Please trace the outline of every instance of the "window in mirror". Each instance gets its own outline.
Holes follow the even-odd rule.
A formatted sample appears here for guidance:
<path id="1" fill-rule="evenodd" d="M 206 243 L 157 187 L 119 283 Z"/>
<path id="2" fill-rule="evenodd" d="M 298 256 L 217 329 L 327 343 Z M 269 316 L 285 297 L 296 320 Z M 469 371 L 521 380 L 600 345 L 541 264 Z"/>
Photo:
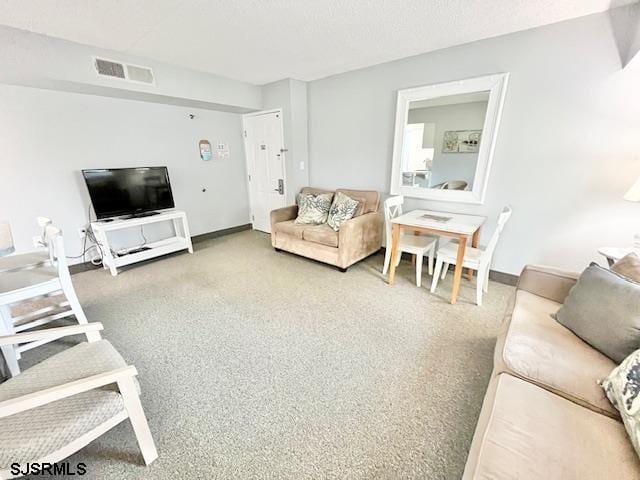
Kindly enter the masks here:
<path id="1" fill-rule="evenodd" d="M 499 74 L 479 78 L 400 91 L 398 97 L 398 105 L 391 193 L 423 198 L 480 203 L 484 195 L 497 123 L 502 103 L 507 74 Z"/>
<path id="2" fill-rule="evenodd" d="M 402 181 L 403 185 L 411 186 L 428 185 L 435 149 L 433 146 L 433 141 L 435 130 L 435 123 L 416 123 L 414 124 L 409 124 L 405 130 L 405 134 L 402 164 L 403 168 Z"/>

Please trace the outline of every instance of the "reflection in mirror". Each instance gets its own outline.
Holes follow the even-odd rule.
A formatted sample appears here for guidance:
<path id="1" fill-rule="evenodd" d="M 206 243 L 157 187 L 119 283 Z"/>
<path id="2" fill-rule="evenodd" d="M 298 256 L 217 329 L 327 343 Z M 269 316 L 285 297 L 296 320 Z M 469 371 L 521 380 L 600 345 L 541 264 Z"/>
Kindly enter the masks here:
<path id="1" fill-rule="evenodd" d="M 478 77 L 410 88 L 398 91 L 390 189 L 391 194 L 432 200 L 482 204 L 485 197 L 509 74 L 504 72 Z"/>
<path id="2" fill-rule="evenodd" d="M 408 106 L 407 121 L 404 131 L 400 182 L 402 187 L 411 187 L 419 189 L 458 190 L 470 190 L 474 182 L 490 92 L 483 91 L 410 101 Z"/>

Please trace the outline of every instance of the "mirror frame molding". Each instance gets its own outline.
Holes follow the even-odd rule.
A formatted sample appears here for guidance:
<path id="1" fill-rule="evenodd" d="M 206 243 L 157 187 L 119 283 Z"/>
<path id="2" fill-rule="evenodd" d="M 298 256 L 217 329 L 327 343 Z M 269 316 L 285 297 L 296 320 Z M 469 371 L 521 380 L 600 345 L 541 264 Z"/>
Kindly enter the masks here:
<path id="1" fill-rule="evenodd" d="M 450 202 L 481 204 L 484 202 L 495 145 L 508 81 L 509 73 L 500 73 L 485 76 L 407 89 L 398 90 L 390 192 L 393 195 L 403 195 L 408 197 Z M 410 102 L 460 94 L 476 93 L 474 92 L 490 91 L 482 136 L 483 140 L 480 144 L 476 169 L 472 189 L 468 191 L 428 189 L 402 186 L 400 182 L 401 178 L 401 162 L 403 150 L 405 126 L 407 122 Z"/>

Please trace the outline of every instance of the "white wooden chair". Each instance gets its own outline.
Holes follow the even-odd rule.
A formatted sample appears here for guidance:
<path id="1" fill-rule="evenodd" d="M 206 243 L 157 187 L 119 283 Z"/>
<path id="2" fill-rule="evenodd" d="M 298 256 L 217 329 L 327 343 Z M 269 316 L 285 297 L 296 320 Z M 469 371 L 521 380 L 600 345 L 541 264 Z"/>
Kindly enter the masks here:
<path id="1" fill-rule="evenodd" d="M 401 234 L 398 251 L 397 264 L 399 264 L 402 252 L 408 253 L 416 255 L 416 285 L 420 287 L 421 283 L 423 259 L 424 255 L 428 255 L 428 270 L 430 275 L 433 274 L 433 268 L 438 239 L 439 238 L 426 235 L 421 235 Z M 382 274 L 386 276 L 391 260 L 392 240 L 392 219 L 402 214 L 402 207 L 404 200 L 403 196 L 396 196 L 386 199 L 384 203 L 386 243 L 384 266 Z"/>
<path id="2" fill-rule="evenodd" d="M 86 324 L 87 320 L 79 302 L 72 284 L 64 249 L 64 243 L 60 230 L 52 225 L 45 226 L 48 245 L 50 245 L 53 264 L 37 267 L 0 273 L 0 334 L 9 334 L 16 333 L 46 324 L 52 321 L 74 315 L 79 324 Z M 23 315 L 13 316 L 11 307 L 22 302 L 59 294 L 60 292 L 65 296 L 66 301 L 29 312 Z M 47 340 L 40 340 L 12 347 L 7 347 L 2 350 L 11 375 L 16 375 L 19 371 L 18 360 L 23 352 L 44 344 Z M 13 349 L 13 356 L 9 351 Z"/>
<path id="3" fill-rule="evenodd" d="M 480 248 L 466 247 L 463 263 L 463 267 L 472 269 L 477 271 L 476 302 L 479 307 L 482 303 L 482 293 L 488 291 L 488 279 L 492 258 L 500 235 L 506 223 L 509 219 L 512 213 L 512 209 L 508 206 L 503 208 L 499 216 L 497 226 L 488 244 L 484 249 Z M 451 242 L 441 247 L 438 251 L 436 265 L 431 287 L 431 292 L 434 293 L 440 278 L 444 279 L 449 266 L 456 264 L 458 246 L 457 242 Z"/>
<path id="4" fill-rule="evenodd" d="M 46 265 L 53 261 L 53 252 L 47 238 L 47 226 L 52 224 L 51 218 L 43 217 L 37 217 L 36 221 L 41 230 L 41 233 L 39 242 L 42 247 L 46 247 L 46 250 L 35 251 L 22 254 L 14 254 L 0 258 L 0 273 L 22 270 Z"/>
<path id="5" fill-rule="evenodd" d="M 150 465 L 158 456 L 139 397 L 135 366 L 129 366 L 109 342 L 100 337 L 101 323 L 90 324 L 46 329 L 0 337 L 0 346 L 4 347 L 44 340 L 51 341 L 70 335 L 85 334 L 88 340 L 56 354 L 0 385 L 0 478 L 6 479 L 20 476 L 11 473 L 11 464 L 18 463 L 23 470 L 28 463 L 53 463 L 62 461 L 129 417 L 146 465 Z"/>

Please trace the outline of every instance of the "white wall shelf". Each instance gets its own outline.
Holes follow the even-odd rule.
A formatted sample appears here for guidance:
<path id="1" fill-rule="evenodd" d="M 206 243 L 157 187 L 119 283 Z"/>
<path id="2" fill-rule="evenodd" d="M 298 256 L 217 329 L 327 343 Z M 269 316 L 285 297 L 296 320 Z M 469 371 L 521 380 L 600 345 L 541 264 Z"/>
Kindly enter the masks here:
<path id="1" fill-rule="evenodd" d="M 118 219 L 111 221 L 100 221 L 92 222 L 91 226 L 96 238 L 100 244 L 103 256 L 103 267 L 110 270 L 112 277 L 118 274 L 117 268 L 186 249 L 193 254 L 193 250 L 186 212 L 178 210 L 168 210 L 155 215 L 123 219 Z M 133 253 L 114 254 L 109 242 L 109 233 L 156 223 L 164 222 L 172 220 L 175 236 L 155 242 L 148 243 L 143 246 L 144 250 Z"/>

